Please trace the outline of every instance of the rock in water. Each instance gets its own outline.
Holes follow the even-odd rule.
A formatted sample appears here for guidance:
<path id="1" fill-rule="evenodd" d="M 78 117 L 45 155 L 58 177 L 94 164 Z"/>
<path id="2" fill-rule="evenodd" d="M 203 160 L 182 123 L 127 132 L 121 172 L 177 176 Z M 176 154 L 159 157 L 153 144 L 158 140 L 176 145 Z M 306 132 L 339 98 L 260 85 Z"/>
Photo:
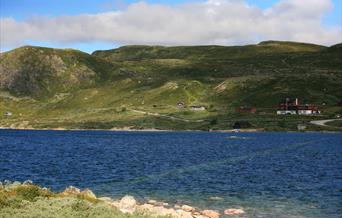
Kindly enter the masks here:
<path id="1" fill-rule="evenodd" d="M 224 198 L 216 196 L 209 197 L 210 200 L 214 200 L 219 201 L 224 200 Z"/>
<path id="2" fill-rule="evenodd" d="M 202 213 L 203 215 L 208 217 L 211 218 L 218 218 L 220 217 L 220 213 L 216 211 L 212 210 L 206 210 L 202 211 Z"/>
<path id="3" fill-rule="evenodd" d="M 224 214 L 229 215 L 240 215 L 245 213 L 246 212 L 242 209 L 230 208 L 231 209 L 226 209 L 224 212 Z"/>
<path id="4" fill-rule="evenodd" d="M 120 200 L 119 209 L 121 212 L 126 213 L 130 213 L 130 214 L 134 213 L 136 209 L 137 203 L 134 197 L 132 196 L 127 195 L 125 196 Z"/>

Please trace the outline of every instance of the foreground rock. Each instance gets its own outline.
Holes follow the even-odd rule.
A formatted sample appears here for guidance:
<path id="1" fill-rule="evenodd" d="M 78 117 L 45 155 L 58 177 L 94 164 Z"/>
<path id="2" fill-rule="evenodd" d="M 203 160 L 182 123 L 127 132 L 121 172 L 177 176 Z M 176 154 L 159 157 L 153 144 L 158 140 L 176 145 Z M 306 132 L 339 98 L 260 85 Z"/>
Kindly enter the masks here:
<path id="1" fill-rule="evenodd" d="M 203 210 L 202 213 L 204 216 L 211 218 L 218 218 L 220 217 L 220 213 L 216 211 L 212 210 Z"/>
<path id="2" fill-rule="evenodd" d="M 125 213 L 129 213 L 131 214 L 135 212 L 136 211 L 137 203 L 134 197 L 132 196 L 126 195 L 128 196 L 124 196 L 120 201 L 118 210 L 119 209 L 121 212 Z"/>

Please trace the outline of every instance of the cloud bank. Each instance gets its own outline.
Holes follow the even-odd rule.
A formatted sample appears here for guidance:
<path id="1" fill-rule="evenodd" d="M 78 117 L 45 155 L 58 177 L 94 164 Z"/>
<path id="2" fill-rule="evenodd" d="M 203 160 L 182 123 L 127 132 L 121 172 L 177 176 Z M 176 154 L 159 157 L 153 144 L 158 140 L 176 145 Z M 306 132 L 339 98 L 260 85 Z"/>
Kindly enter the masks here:
<path id="1" fill-rule="evenodd" d="M 42 17 L 34 17 L 22 21 L 18 21 L 10 17 L 3 17 L 0 21 L 0 37 L 1 47 L 14 47 L 25 44 L 29 41 L 38 41 L 65 44 L 95 42 L 109 42 L 120 45 L 131 44 L 187 45 L 202 45 L 206 44 L 231 45 L 253 43 L 267 39 L 297 41 L 308 42 L 327 45 L 338 43 L 342 41 L 341 27 L 332 27 L 328 28 L 322 25 L 322 16 L 331 10 L 333 6 L 330 0 L 281 0 L 270 8 L 263 10 L 242 0 L 209 0 L 200 2 L 195 2 L 173 6 L 140 2 L 128 5 L 125 9 L 95 14 L 85 14 L 74 16 Z"/>

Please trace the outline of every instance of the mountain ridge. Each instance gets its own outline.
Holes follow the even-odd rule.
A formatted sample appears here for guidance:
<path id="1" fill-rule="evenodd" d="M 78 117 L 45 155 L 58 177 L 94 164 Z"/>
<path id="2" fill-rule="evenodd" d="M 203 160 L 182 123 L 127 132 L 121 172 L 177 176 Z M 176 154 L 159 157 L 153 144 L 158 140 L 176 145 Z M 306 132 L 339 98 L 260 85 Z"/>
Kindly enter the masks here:
<path id="1" fill-rule="evenodd" d="M 102 51 L 96 51 L 91 54 L 72 49 L 55 49 L 32 46 L 25 46 L 0 54 L 0 114 L 9 111 L 14 112 L 15 116 L 1 120 L 7 125 L 18 125 L 24 120 L 30 123 L 37 119 L 35 126 L 70 126 L 70 128 L 110 128 L 128 126 L 139 128 L 181 129 L 226 128 L 236 119 L 252 119 L 252 126 L 263 128 L 269 126 L 280 127 L 270 120 L 278 103 L 286 97 L 299 98 L 304 102 L 319 104 L 325 111 L 326 116 L 334 116 L 342 112 L 340 108 L 334 106 L 342 97 L 342 75 L 341 44 L 328 47 L 306 43 L 267 41 L 255 45 L 237 46 L 177 46 L 173 47 L 157 46 L 128 46 Z M 259 114 L 266 114 L 263 122 L 259 119 L 262 115 L 239 114 L 234 109 L 241 106 L 257 107 Z M 206 110 L 202 112 L 191 112 L 190 105 L 206 106 Z M 182 120 L 204 119 L 204 123 L 181 123 Z M 182 102 L 187 106 L 184 110 L 177 108 L 177 102 Z M 166 117 L 177 117 L 181 120 L 169 122 Z M 150 115 L 139 114 L 133 111 L 142 111 L 151 112 Z M 153 116 L 151 114 L 162 114 L 164 118 Z M 295 128 L 294 120 L 290 128 Z M 274 116 L 273 120 L 283 119 Z M 218 123 L 210 127 L 211 123 Z M 15 101 L 10 99 L 20 99 Z"/>

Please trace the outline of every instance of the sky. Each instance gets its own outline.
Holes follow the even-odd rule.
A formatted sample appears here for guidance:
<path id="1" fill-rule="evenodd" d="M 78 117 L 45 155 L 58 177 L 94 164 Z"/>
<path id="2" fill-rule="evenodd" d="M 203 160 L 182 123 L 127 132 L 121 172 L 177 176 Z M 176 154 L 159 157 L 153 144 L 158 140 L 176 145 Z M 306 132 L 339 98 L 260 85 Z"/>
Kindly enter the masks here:
<path id="1" fill-rule="evenodd" d="M 300 41 L 325 45 L 331 45 L 342 42 L 342 0 L 147 0 L 143 1 L 129 0 L 0 0 L 0 51 L 6 51 L 24 45 L 33 45 L 60 48 L 74 48 L 90 53 L 95 50 L 111 49 L 119 46 L 133 44 L 162 45 L 170 46 L 179 45 L 240 45 L 257 43 L 264 40 Z"/>

